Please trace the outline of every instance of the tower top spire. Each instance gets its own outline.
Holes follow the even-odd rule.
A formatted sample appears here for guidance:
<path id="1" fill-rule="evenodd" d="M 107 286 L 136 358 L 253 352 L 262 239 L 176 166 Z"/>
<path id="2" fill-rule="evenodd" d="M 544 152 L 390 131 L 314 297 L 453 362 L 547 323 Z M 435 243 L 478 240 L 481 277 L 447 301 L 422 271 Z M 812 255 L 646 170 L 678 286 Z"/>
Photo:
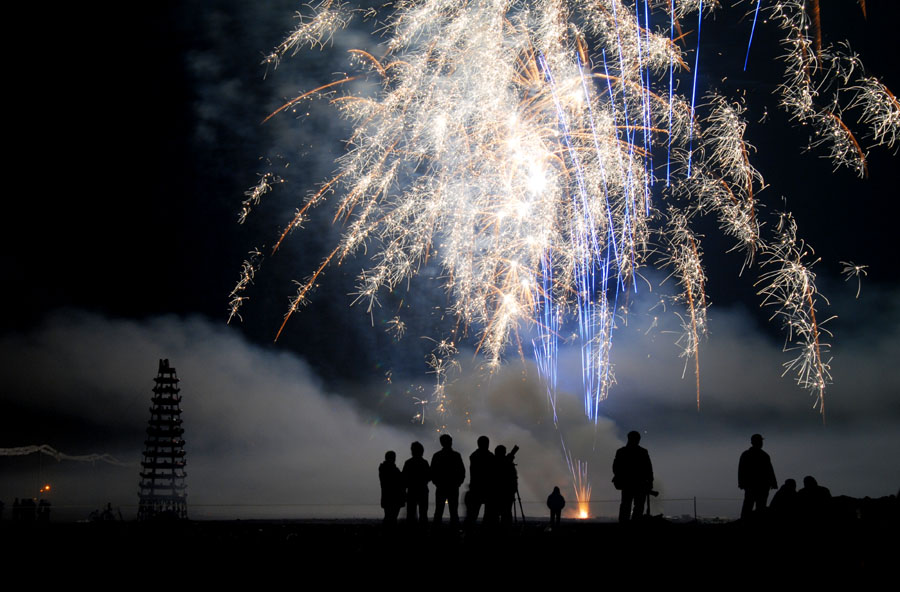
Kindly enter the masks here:
<path id="1" fill-rule="evenodd" d="M 160 359 L 152 397 L 143 459 L 141 464 L 138 520 L 186 519 L 186 466 L 180 403 L 181 399 L 179 384 L 175 368 L 170 366 L 168 359 Z"/>

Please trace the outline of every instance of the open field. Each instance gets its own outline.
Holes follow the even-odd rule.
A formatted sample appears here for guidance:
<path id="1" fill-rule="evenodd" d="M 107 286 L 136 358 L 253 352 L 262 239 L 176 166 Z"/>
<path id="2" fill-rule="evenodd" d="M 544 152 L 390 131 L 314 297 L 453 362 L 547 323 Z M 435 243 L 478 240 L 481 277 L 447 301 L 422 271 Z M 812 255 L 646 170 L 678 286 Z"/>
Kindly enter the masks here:
<path id="1" fill-rule="evenodd" d="M 293 565 L 308 570 L 356 578 L 379 573 L 378 569 L 426 576 L 436 570 L 455 581 L 487 573 L 522 582 L 539 573 L 560 578 L 587 570 L 617 582 L 629 577 L 659 579 L 690 577 L 763 578 L 784 575 L 826 577 L 833 575 L 860 577 L 891 570 L 897 559 L 897 520 L 822 524 L 812 528 L 792 528 L 732 523 L 708 524 L 699 523 L 675 524 L 653 518 L 644 523 L 625 525 L 587 521 L 564 521 L 560 528 L 551 532 L 546 522 L 533 520 L 504 531 L 487 531 L 479 527 L 470 533 L 444 528 L 386 530 L 378 521 L 349 520 L 287 521 L 193 521 L 181 523 L 151 524 L 134 522 L 23 524 L 0 522 L 0 541 L 4 556 L 24 559 L 57 558 L 75 563 L 94 562 L 138 566 L 144 564 L 155 571 L 168 563 L 182 570 L 230 567 L 242 571 L 261 565 Z"/>

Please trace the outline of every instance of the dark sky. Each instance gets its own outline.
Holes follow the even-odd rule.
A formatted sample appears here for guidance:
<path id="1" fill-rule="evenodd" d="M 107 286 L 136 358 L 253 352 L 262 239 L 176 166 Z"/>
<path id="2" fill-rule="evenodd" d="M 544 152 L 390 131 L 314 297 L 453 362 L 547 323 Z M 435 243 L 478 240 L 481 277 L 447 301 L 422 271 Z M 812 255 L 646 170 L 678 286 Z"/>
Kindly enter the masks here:
<path id="1" fill-rule="evenodd" d="M 240 323 L 226 325 L 228 296 L 248 250 L 270 244 L 308 190 L 330 173 L 348 128 L 323 104 L 260 124 L 283 101 L 349 70 L 346 48 L 374 46 L 371 38 L 354 29 L 321 53 L 305 52 L 268 71 L 261 58 L 292 28 L 299 2 L 192 1 L 104 9 L 55 3 L 20 18 L 34 42 L 17 50 L 10 66 L 11 157 L 1 253 L 5 276 L 0 334 L 5 388 L 0 410 L 0 447 L 45 443 L 72 454 L 107 451 L 137 462 L 157 357 L 169 357 L 184 382 L 192 502 L 199 504 L 371 503 L 377 486 L 372 477 L 384 450 L 393 447 L 403 459 L 409 440 L 420 437 L 431 455 L 439 424 L 413 424 L 413 397 L 429 389 L 424 358 L 431 346 L 419 336 L 440 334 L 446 297 L 434 272 L 416 280 L 409 294 L 384 295 L 385 306 L 371 319 L 349 298 L 360 263 L 329 271 L 309 307 L 293 318 L 279 343 L 272 341 L 297 280 L 308 276 L 340 234 L 325 210 L 263 264 Z M 869 179 L 861 180 L 805 149 L 809 135 L 777 109 L 778 33 L 771 25 L 758 25 L 747 73 L 741 71 L 749 25 L 741 10 L 726 8 L 702 25 L 700 85 L 734 96 L 746 92 L 754 163 L 770 185 L 760 197 L 773 211 L 785 206 L 796 215 L 801 235 L 817 250 L 820 288 L 831 300 L 834 385 L 829 391 L 829 425 L 823 428 L 809 396 L 781 374 L 783 335 L 758 305 L 754 270 L 739 276 L 743 255 L 728 252 L 712 220 L 702 224 L 709 282 L 711 336 L 701 353 L 704 404 L 699 415 L 693 408 L 693 382 L 677 355 L 674 310 L 649 310 L 672 287 L 639 298 L 612 351 L 618 379 L 599 426 L 588 426 L 575 408 L 565 415 L 571 448 L 593 463 L 596 499 L 614 498 L 606 473 L 613 452 L 630 428 L 643 430 L 662 485 L 672 498 L 735 496 L 736 459 L 754 431 L 765 432 L 779 479 L 813 473 L 836 494 L 885 495 L 900 487 L 900 422 L 898 352 L 900 297 L 894 250 L 897 155 L 881 147 L 870 151 Z M 555 483 L 566 483 L 566 469 L 533 366 L 511 356 L 503 371 L 490 379 L 480 373 L 469 342 L 459 354 L 463 369 L 451 387 L 454 411 L 444 420 L 466 455 L 480 432 L 522 447 L 520 465 L 529 499 L 542 499 Z M 101 505 L 106 492 L 120 504 L 134 504 L 137 469 L 93 467 L 31 458 L 0 459 L 1 499 L 25 495 L 48 471 L 64 485 L 55 501 Z M 868 1 L 865 20 L 854 2 L 821 3 L 827 43 L 848 38 L 870 72 L 896 91 L 900 86 L 896 64 L 897 3 Z M 242 227 L 236 221 L 243 194 L 267 170 L 286 179 Z M 382 327 L 402 301 L 411 331 L 399 344 Z M 843 281 L 840 260 L 869 265 L 858 300 L 855 280 Z M 575 373 L 573 352 L 562 352 L 564 390 Z"/>

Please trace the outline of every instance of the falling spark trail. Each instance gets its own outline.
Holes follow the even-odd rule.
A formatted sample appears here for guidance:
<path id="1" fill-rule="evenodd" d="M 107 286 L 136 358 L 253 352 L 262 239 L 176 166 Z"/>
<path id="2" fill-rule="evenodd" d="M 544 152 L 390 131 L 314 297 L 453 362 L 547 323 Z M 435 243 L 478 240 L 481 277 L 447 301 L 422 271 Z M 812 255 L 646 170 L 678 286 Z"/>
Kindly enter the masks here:
<path id="1" fill-rule="evenodd" d="M 355 77 L 349 77 L 323 85 L 315 89 L 305 92 L 284 104 L 266 117 L 261 123 L 265 123 L 278 114 L 292 107 L 304 99 L 314 95 L 326 89 L 333 87 L 352 81 L 356 80 L 360 77 L 353 76 Z"/>
<path id="2" fill-rule="evenodd" d="M 669 60 L 669 88 L 668 121 L 667 148 L 666 177 L 666 188 L 671 186 L 670 178 L 671 172 L 671 155 L 673 135 L 672 130 L 673 106 L 674 84 L 674 55 L 670 55 Z M 674 47 L 674 31 L 675 23 L 674 0 L 670 0 L 670 42 Z"/>
<path id="3" fill-rule="evenodd" d="M 588 475 L 588 463 L 580 460 L 573 457 L 570 451 L 567 447 L 561 433 L 560 434 L 560 441 L 569 472 L 572 479 L 572 483 L 578 509 L 576 517 L 580 519 L 585 519 L 590 517 L 590 509 L 591 485 Z"/>
<path id="4" fill-rule="evenodd" d="M 859 298 L 861 291 L 861 285 L 862 277 L 868 275 L 865 270 L 869 267 L 866 265 L 856 265 L 855 263 L 848 261 L 840 261 L 843 266 L 842 274 L 845 276 L 845 281 L 849 281 L 853 277 L 857 277 L 858 287 L 855 298 Z"/>
<path id="5" fill-rule="evenodd" d="M 751 48 L 759 11 L 761 2 L 761 0 L 757 0 L 757 4 L 754 13 L 754 17 L 752 25 L 746 54 L 744 63 L 743 70 L 746 71 L 749 58 L 750 48 Z"/>
<path id="6" fill-rule="evenodd" d="M 309 222 L 310 209 L 334 200 L 333 219 L 346 225 L 342 237 L 310 277 L 299 283 L 277 336 L 307 299 L 327 267 L 355 257 L 363 263 L 353 298 L 372 315 L 382 291 L 398 289 L 428 267 L 444 279 L 449 303 L 445 312 L 461 334 L 471 333 L 490 370 L 496 369 L 508 351 L 529 342 L 557 423 L 560 340 L 575 333 L 582 366 L 580 389 L 586 418 L 596 424 L 614 379 L 611 351 L 617 316 L 627 314 L 628 293 L 637 293 L 641 269 L 666 245 L 674 246 L 665 264 L 679 280 L 684 325 L 678 344 L 687 360 L 693 357 L 699 405 L 699 343 L 706 334 L 706 284 L 699 245 L 690 227 L 698 213 L 714 215 L 724 235 L 746 252 L 745 267 L 753 266 L 755 253 L 763 253 L 760 296 L 783 318 L 790 348 L 803 352 L 791 363 L 801 386 L 815 390 L 821 403 L 828 377 L 827 346 L 819 338 L 823 323 L 815 320 L 818 293 L 811 282 L 802 290 L 795 286 L 810 276 L 795 235 L 787 242 L 759 217 L 758 188 L 766 186 L 750 161 L 741 106 L 728 99 L 697 103 L 702 21 L 721 4 L 713 0 L 487 0 L 461 3 L 444 0 L 417 0 L 386 5 L 381 51 L 350 50 L 353 73 L 294 97 L 264 119 L 268 122 L 305 100 L 326 100 L 354 125 L 334 175 L 300 205 L 270 251 L 273 257 L 291 232 Z M 815 130 L 811 147 L 824 146 L 833 162 L 865 176 L 867 144 L 841 116 L 850 107 L 861 113 L 862 138 L 890 148 L 900 139 L 900 103 L 875 77 L 862 75 L 862 65 L 852 52 L 829 47 L 813 52 L 803 0 L 781 0 L 768 4 L 762 20 L 757 0 L 744 65 L 746 70 L 757 23 L 773 23 L 784 36 L 784 76 L 777 98 L 794 120 Z M 358 11 L 336 0 L 324 0 L 309 8 L 294 33 L 266 59 L 275 66 L 288 52 L 325 45 Z M 692 72 L 677 42 L 683 37 L 680 19 L 697 17 L 697 39 Z M 438 382 L 430 402 L 440 409 L 450 355 L 439 354 L 428 362 Z M 234 317 L 259 264 L 251 256 L 232 295 Z M 269 181 L 264 178 L 243 202 L 242 220 L 254 209 Z M 666 151 L 665 183 L 657 182 L 654 167 Z"/>
<path id="7" fill-rule="evenodd" d="M 698 16 L 697 43 L 693 76 L 691 103 L 691 110 L 688 155 L 687 170 L 686 175 L 689 179 L 691 175 L 691 170 L 693 146 L 693 134 L 695 110 L 696 89 L 699 66 L 700 50 L 701 30 L 703 7 L 703 0 L 700 0 L 700 4 L 698 12 Z"/>

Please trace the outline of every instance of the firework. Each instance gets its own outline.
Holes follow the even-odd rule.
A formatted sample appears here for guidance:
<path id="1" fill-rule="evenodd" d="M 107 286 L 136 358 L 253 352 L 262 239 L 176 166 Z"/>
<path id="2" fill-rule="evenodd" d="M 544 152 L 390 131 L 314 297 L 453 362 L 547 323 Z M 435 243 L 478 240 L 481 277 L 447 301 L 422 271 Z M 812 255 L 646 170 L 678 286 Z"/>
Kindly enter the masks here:
<path id="1" fill-rule="evenodd" d="M 382 91 L 374 97 L 346 95 L 333 102 L 357 124 L 338 176 L 325 185 L 343 193 L 334 217 L 348 220 L 343 240 L 295 295 L 288 317 L 304 302 L 326 265 L 378 243 L 371 266 L 360 274 L 356 298 L 370 309 L 377 304 L 377 294 L 410 279 L 427 258 L 438 254 L 452 298 L 451 310 L 464 330 L 479 331 L 478 346 L 496 367 L 510 342 L 522 344 L 521 331 L 536 331 L 535 346 L 545 377 L 552 380 L 560 326 L 571 319 L 576 322 L 583 352 L 585 413 L 596 421 L 598 403 L 606 397 L 613 379 L 609 359 L 617 297 L 634 283 L 634 274 L 647 258 L 652 216 L 652 150 L 664 136 L 668 146 L 683 147 L 692 131 L 691 108 L 681 96 L 664 97 L 650 89 L 650 73 L 686 67 L 680 52 L 670 39 L 647 28 L 647 15 L 621 2 L 593 3 L 530 2 L 515 4 L 497 1 L 466 4 L 431 2 L 403 3 L 388 23 L 387 56 L 379 60 L 362 51 L 354 54 L 360 68 L 381 80 Z M 585 34 L 603 39 L 609 50 L 592 57 L 586 52 Z M 285 234 L 327 194 L 322 191 L 300 211 Z"/>
<path id="2" fill-rule="evenodd" d="M 858 289 L 855 297 L 858 299 L 861 291 L 861 285 L 862 277 L 867 276 L 867 265 L 858 265 L 849 261 L 841 261 L 842 269 L 842 273 L 845 277 L 845 281 L 849 281 L 851 278 L 856 277 L 858 284 Z"/>
<path id="3" fill-rule="evenodd" d="M 315 5 L 310 5 L 311 15 L 307 15 L 299 12 L 295 15 L 301 22 L 295 29 L 282 43 L 266 56 L 265 63 L 277 66 L 281 59 L 288 53 L 295 54 L 305 46 L 315 49 L 317 47 L 322 48 L 330 42 L 335 32 L 348 26 L 353 16 L 353 12 L 346 3 L 335 0 L 324 0 Z"/>
<path id="4" fill-rule="evenodd" d="M 251 286 L 256 273 L 259 267 L 262 255 L 261 251 L 255 249 L 249 252 L 249 258 L 244 260 L 241 270 L 239 280 L 229 295 L 231 299 L 229 303 L 230 309 L 228 323 L 236 317 L 240 319 L 239 311 L 241 307 L 248 298 L 244 295 L 247 289 Z"/>
<path id="5" fill-rule="evenodd" d="M 849 107 L 858 107 L 863 111 L 859 121 L 869 127 L 869 134 L 875 145 L 882 145 L 893 148 L 900 136 L 900 105 L 895 95 L 875 77 L 863 77 L 852 90 L 856 93 Z"/>
<path id="6" fill-rule="evenodd" d="M 810 140 L 810 148 L 824 147 L 835 167 L 848 166 L 861 177 L 867 176 L 867 152 L 845 120 L 844 111 L 854 109 L 862 112 L 856 121 L 868 128 L 865 133 L 872 141 L 872 146 L 893 146 L 900 131 L 900 104 L 891 91 L 875 78 L 865 76 L 861 61 L 846 42 L 833 46 L 822 46 L 818 1 L 812 3 L 809 11 L 804 0 L 782 0 L 772 5 L 771 14 L 785 34 L 785 79 L 780 88 L 782 106 L 798 121 L 812 126 L 814 133 Z M 815 34 L 814 39 L 807 34 L 812 23 Z"/>
<path id="7" fill-rule="evenodd" d="M 588 464 L 580 460 L 573 458 L 568 451 L 564 451 L 568 468 L 571 475 L 577 504 L 576 517 L 580 519 L 586 519 L 590 517 L 591 484 L 588 478 Z M 562 449 L 566 450 L 564 444 Z"/>
<path id="8" fill-rule="evenodd" d="M 470 335 L 493 369 L 511 347 L 522 356 L 529 342 L 556 422 L 557 364 L 561 334 L 573 334 L 581 354 L 584 413 L 594 423 L 614 381 L 612 347 L 618 313 L 641 268 L 657 260 L 679 285 L 684 334 L 677 340 L 687 364 L 692 360 L 700 409 L 700 347 L 707 330 L 706 280 L 699 235 L 691 228 L 697 214 L 715 214 L 721 229 L 746 255 L 745 270 L 761 255 L 760 297 L 784 323 L 789 351 L 800 351 L 785 367 L 797 372 L 797 383 L 813 392 L 824 420 L 824 391 L 830 379 L 823 323 L 816 315 L 819 301 L 806 245 L 797 238 L 794 219 L 784 214 L 771 237 L 762 237 L 757 193 L 766 185 L 752 165 L 742 102 L 711 93 L 697 103 L 702 20 L 720 4 L 709 0 L 402 0 L 385 9 L 381 54 L 351 50 L 355 73 L 298 95 L 270 116 L 323 95 L 354 125 L 336 174 L 302 205 L 274 244 L 273 254 L 288 234 L 308 219 L 309 209 L 330 202 L 344 229 L 341 240 L 306 281 L 300 282 L 278 334 L 308 297 L 329 265 L 364 252 L 368 265 L 359 275 L 354 301 L 373 311 L 381 291 L 399 288 L 433 260 L 440 265 L 449 297 L 448 313 L 458 321 L 453 340 L 439 340 L 427 363 L 436 380 L 433 394 L 416 398 L 421 422 L 429 405 L 441 410 L 458 340 Z M 894 95 L 875 78 L 868 76 L 848 46 L 823 46 L 820 32 L 810 38 L 810 22 L 818 19 L 801 0 L 782 0 L 761 8 L 783 32 L 784 72 L 779 101 L 794 119 L 814 129 L 809 145 L 864 177 L 867 171 L 866 151 L 844 116 L 854 110 L 872 143 L 893 146 L 900 132 L 900 108 Z M 324 46 L 356 13 L 344 2 L 325 0 L 300 17 L 300 25 L 265 61 L 275 65 L 288 52 Z M 566 454 L 580 507 L 590 497 L 587 467 Z M 232 297 L 233 316 L 259 263 L 248 260 Z M 242 220 L 273 180 L 264 176 L 243 202 Z M 346 83 L 364 78 L 377 83 L 375 92 L 351 91 Z M 697 36 L 690 58 L 677 42 L 689 33 Z M 755 31 L 762 2 L 747 0 Z M 397 316 L 387 326 L 398 339 L 406 326 Z M 688 92 L 679 92 L 677 81 L 690 82 Z M 681 21 L 696 27 L 683 34 Z"/>
<path id="9" fill-rule="evenodd" d="M 818 293 L 815 284 L 815 275 L 810 269 L 818 260 L 807 264 L 806 259 L 813 254 L 812 249 L 797 239 L 797 225 L 790 214 L 783 214 L 778 224 L 779 240 L 766 246 L 764 267 L 773 268 L 761 275 L 758 284 L 763 286 L 758 293 L 763 297 L 763 304 L 775 306 L 776 310 L 771 319 L 781 318 L 787 333 L 785 351 L 796 352 L 796 357 L 785 363 L 785 374 L 795 370 L 798 385 L 811 391 L 816 396 L 815 405 L 822 411 L 824 421 L 824 405 L 825 387 L 831 382 L 830 369 L 830 359 L 825 359 L 830 346 L 822 340 L 823 334 L 829 334 L 822 326 L 831 319 L 817 320 L 816 311 Z"/>
<path id="10" fill-rule="evenodd" d="M 261 175 L 258 183 L 245 192 L 246 199 L 241 203 L 241 210 L 238 217 L 238 223 L 243 224 L 251 212 L 252 208 L 260 203 L 261 197 L 273 189 L 273 184 L 282 183 L 282 180 L 268 172 Z"/>
<path id="11" fill-rule="evenodd" d="M 668 242 L 668 263 L 673 269 L 672 275 L 677 277 L 682 290 L 680 299 L 686 307 L 688 315 L 682 319 L 683 333 L 676 343 L 682 347 L 682 356 L 686 358 L 686 370 L 688 360 L 693 359 L 695 364 L 695 373 L 698 411 L 700 407 L 700 382 L 699 349 L 700 341 L 706 334 L 706 299 L 704 286 L 706 279 L 701 260 L 701 252 L 698 239 L 689 228 L 687 216 L 673 208 L 668 215 L 671 230 L 664 236 Z"/>

